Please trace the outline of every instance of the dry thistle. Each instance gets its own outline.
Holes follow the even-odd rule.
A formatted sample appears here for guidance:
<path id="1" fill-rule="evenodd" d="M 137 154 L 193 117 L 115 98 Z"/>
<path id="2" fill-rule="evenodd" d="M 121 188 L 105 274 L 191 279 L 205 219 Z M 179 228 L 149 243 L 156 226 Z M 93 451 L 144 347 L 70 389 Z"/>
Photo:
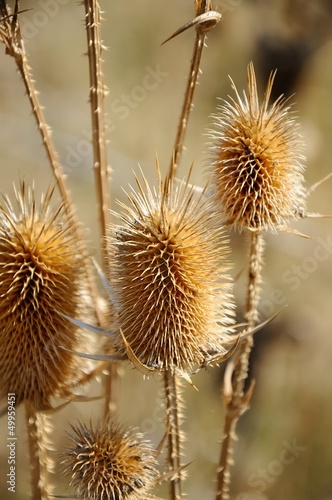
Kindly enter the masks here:
<path id="1" fill-rule="evenodd" d="M 143 175 L 143 186 L 137 178 L 138 191 L 128 194 L 129 206 L 122 205 L 124 212 L 119 216 L 123 224 L 112 228 L 110 243 L 111 258 L 113 262 L 110 279 L 117 303 L 119 327 L 134 354 L 142 364 L 153 370 L 187 371 L 192 366 L 208 363 L 215 357 L 221 358 L 226 352 L 225 343 L 230 342 L 226 332 L 232 320 L 232 303 L 228 273 L 229 266 L 225 258 L 229 251 L 223 232 L 211 214 L 210 204 L 201 196 L 195 200 L 194 188 L 189 186 L 189 177 L 183 185 L 174 188 L 173 168 L 163 183 L 159 177 L 159 191 L 151 190 Z M 117 349 L 125 355 L 122 338 L 115 342 Z"/>
<path id="2" fill-rule="evenodd" d="M 305 207 L 305 190 L 303 186 L 302 165 L 302 156 L 303 142 L 298 132 L 298 126 L 286 105 L 287 101 L 282 96 L 270 105 L 269 103 L 275 72 L 270 75 L 262 103 L 259 103 L 254 68 L 252 62 L 248 67 L 248 94 L 241 98 L 233 82 L 231 83 L 237 97 L 219 108 L 219 113 L 214 116 L 214 130 L 210 132 L 211 141 L 210 150 L 213 162 L 210 168 L 215 201 L 220 208 L 228 223 L 240 230 L 247 228 L 251 230 L 282 228 L 288 218 L 303 216 Z"/>
<path id="3" fill-rule="evenodd" d="M 282 96 L 270 105 L 270 99 L 275 73 L 271 73 L 262 103 L 259 103 L 256 80 L 253 64 L 248 65 L 248 93 L 241 98 L 233 82 L 231 82 L 237 98 L 225 103 L 214 118 L 215 130 L 211 132 L 212 143 L 210 149 L 213 161 L 210 168 L 213 188 L 213 200 L 228 223 L 240 231 L 244 229 L 251 230 L 250 241 L 248 280 L 246 303 L 244 316 L 251 330 L 257 322 L 264 246 L 263 230 L 287 229 L 286 219 L 304 216 L 306 191 L 303 186 L 303 171 L 301 151 L 303 147 L 303 143 L 298 132 L 298 127 L 286 105 L 287 101 Z M 217 476 L 217 489 L 216 500 L 225 500 L 229 498 L 233 445 L 238 419 L 249 406 L 253 385 L 245 393 L 245 384 L 248 374 L 249 359 L 253 341 L 252 334 L 241 340 L 237 353 L 226 369 L 224 392 L 226 409 L 223 439 Z"/>
<path id="4" fill-rule="evenodd" d="M 74 223 L 65 213 L 63 203 L 52 211 L 50 204 L 53 190 L 48 190 L 37 208 L 33 190 L 26 190 L 23 182 L 19 191 L 15 191 L 18 209 L 17 213 L 6 196 L 4 206 L 0 207 L 0 340 L 2 358 L 0 368 L 0 398 L 11 392 L 16 393 L 17 403 L 26 400 L 34 404 L 36 410 L 49 407 L 51 396 L 67 396 L 69 385 L 75 385 L 81 372 L 76 357 L 60 347 L 75 348 L 78 342 L 78 329 L 61 315 L 61 313 L 74 317 L 78 315 L 84 299 L 82 292 L 82 282 L 85 276 L 82 262 L 81 245 L 77 238 Z"/>
<path id="5" fill-rule="evenodd" d="M 72 426 L 72 431 L 68 434 L 74 446 L 66 450 L 66 456 L 64 460 L 65 471 L 71 478 L 71 485 L 75 487 L 79 498 L 86 498 L 98 500 L 141 500 L 149 498 L 148 491 L 156 484 L 158 474 L 155 454 L 148 443 L 143 440 L 143 436 L 130 428 L 123 429 L 117 422 L 111 420 L 103 421 L 94 427 L 90 423 L 89 427 L 81 423 L 76 426 Z"/>

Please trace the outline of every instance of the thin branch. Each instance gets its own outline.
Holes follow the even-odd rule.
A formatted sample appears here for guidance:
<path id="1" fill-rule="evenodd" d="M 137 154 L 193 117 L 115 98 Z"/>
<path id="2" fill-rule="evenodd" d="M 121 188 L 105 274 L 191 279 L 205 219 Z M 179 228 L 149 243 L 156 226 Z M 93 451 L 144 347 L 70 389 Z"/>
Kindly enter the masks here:
<path id="1" fill-rule="evenodd" d="M 84 0 L 85 12 L 85 20 L 87 40 L 90 82 L 90 100 L 92 132 L 93 158 L 96 190 L 97 194 L 100 227 L 102 262 L 104 275 L 109 276 L 109 263 L 106 244 L 107 228 L 110 221 L 110 169 L 108 164 L 107 153 L 106 125 L 105 114 L 105 95 L 106 91 L 102 69 L 102 63 L 101 14 L 99 0 Z M 118 376 L 117 364 L 110 362 L 104 377 L 104 385 L 105 397 L 104 412 L 105 418 L 117 408 Z"/>
<path id="2" fill-rule="evenodd" d="M 196 30 L 196 34 L 190 68 L 181 112 L 179 120 L 171 162 L 176 170 L 180 161 L 181 155 L 183 151 L 189 116 L 192 106 L 194 94 L 199 75 L 201 59 L 207 33 L 214 28 L 221 18 L 220 14 L 211 11 L 210 0 L 196 0 L 196 18 L 175 32 L 172 36 L 167 39 L 164 43 L 190 27 L 195 26 Z"/>
<path id="3" fill-rule="evenodd" d="M 99 209 L 102 257 L 104 273 L 108 276 L 108 260 L 106 242 L 107 227 L 110 217 L 109 169 L 107 155 L 106 125 L 105 120 L 105 91 L 104 79 L 102 71 L 102 52 L 101 27 L 101 13 L 98 0 L 85 0 L 84 3 L 86 13 L 85 18 L 88 52 L 90 83 L 90 104 L 91 110 L 92 132 L 93 158 L 95 179 Z"/>
<path id="4" fill-rule="evenodd" d="M 16 1 L 14 13 L 12 15 L 7 10 L 1 14 L 7 14 L 6 19 L 2 18 L 2 24 L 0 28 L 0 40 L 4 42 L 6 46 L 6 53 L 13 57 L 24 84 L 26 91 L 37 125 L 46 153 L 52 169 L 68 214 L 72 215 L 73 209 L 70 193 L 66 184 L 65 175 L 51 136 L 51 130 L 47 123 L 43 112 L 43 108 L 39 100 L 38 92 L 35 86 L 35 82 L 32 77 L 31 69 L 28 62 L 23 40 L 21 36 L 18 5 L 18 1 Z"/>
<path id="5" fill-rule="evenodd" d="M 230 497 L 230 484 L 233 448 L 234 442 L 236 438 L 236 429 L 237 423 L 240 417 L 249 407 L 250 401 L 254 387 L 253 381 L 245 393 L 245 385 L 248 375 L 250 354 L 253 344 L 253 336 L 249 334 L 240 341 L 238 349 L 226 368 L 224 382 L 223 392 L 226 409 L 223 439 L 217 475 L 217 487 L 216 500 L 228 500 Z M 253 330 L 258 320 L 258 307 L 260 296 L 260 287 L 263 262 L 264 244 L 263 234 L 259 232 L 252 232 L 250 235 L 250 250 L 246 306 L 244 317 L 248 326 L 246 330 L 248 333 Z"/>
<path id="6" fill-rule="evenodd" d="M 166 428 L 168 431 L 168 463 L 170 470 L 174 475 L 170 482 L 170 500 L 181 500 L 183 497 L 182 488 L 183 470 L 182 472 L 181 456 L 183 437 L 183 433 L 180 429 L 182 421 L 182 408 L 181 385 L 181 381 L 177 374 L 173 374 L 168 369 L 164 374 L 165 399 L 167 420 L 166 421 Z"/>
<path id="7" fill-rule="evenodd" d="M 26 420 L 28 439 L 30 466 L 31 500 L 47 500 L 51 497 L 53 489 L 49 482 L 49 474 L 53 472 L 54 464 L 50 458 L 48 452 L 51 447 L 50 442 L 50 432 L 52 429 L 46 415 L 42 413 L 36 413 L 33 403 L 26 402 L 25 406 Z"/>

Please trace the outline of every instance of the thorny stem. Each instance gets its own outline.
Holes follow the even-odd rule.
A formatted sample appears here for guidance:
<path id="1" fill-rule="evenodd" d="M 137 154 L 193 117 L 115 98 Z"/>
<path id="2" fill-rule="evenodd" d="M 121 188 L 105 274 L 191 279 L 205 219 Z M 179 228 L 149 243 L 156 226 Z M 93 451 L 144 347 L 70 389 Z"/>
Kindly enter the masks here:
<path id="1" fill-rule="evenodd" d="M 117 409 L 118 394 L 119 388 L 119 378 L 118 363 L 114 361 L 113 362 L 109 362 L 106 371 L 105 371 L 103 383 L 104 383 L 104 390 L 105 394 L 103 415 L 105 420 L 109 417 L 108 416 L 115 413 Z"/>
<path id="2" fill-rule="evenodd" d="M 70 193 L 65 182 L 65 175 L 59 160 L 58 154 L 54 146 L 51 136 L 51 132 L 49 127 L 46 122 L 42 107 L 38 98 L 38 93 L 36 89 L 31 75 L 31 71 L 28 65 L 24 50 L 21 51 L 21 58 L 14 57 L 22 78 L 38 127 L 46 152 L 49 161 L 62 198 L 64 202 L 68 214 L 72 215 L 72 202 L 70 197 Z"/>
<path id="3" fill-rule="evenodd" d="M 104 98 L 106 93 L 102 68 L 102 53 L 101 24 L 101 12 L 98 0 L 84 0 L 88 52 L 90 83 L 90 105 L 91 111 L 92 133 L 93 156 L 95 180 L 99 210 L 102 261 L 105 274 L 109 276 L 109 264 L 106 243 L 107 227 L 110 221 L 110 209 L 109 176 L 110 170 L 108 164 Z M 116 397 L 118 381 L 118 376 L 117 365 L 110 362 L 104 377 L 104 390 L 105 394 L 104 409 L 104 414 L 105 418 L 112 412 L 116 410 L 117 404 Z"/>
<path id="4" fill-rule="evenodd" d="M 31 500 L 47 500 L 52 493 L 52 488 L 49 482 L 48 476 L 53 470 L 54 465 L 48 455 L 49 445 L 48 438 L 51 428 L 46 415 L 42 413 L 37 413 L 32 403 L 26 402 L 25 406 L 26 420 L 30 461 L 30 468 L 31 496 Z"/>
<path id="5" fill-rule="evenodd" d="M 0 34 L 0 39 L 4 41 L 6 45 L 6 52 L 13 57 L 24 84 L 28 98 L 30 102 L 33 114 L 36 120 L 38 129 L 40 133 L 47 157 L 50 163 L 62 198 L 64 202 L 68 214 L 72 215 L 72 202 L 70 197 L 70 193 L 66 185 L 64 172 L 60 163 L 58 155 L 53 143 L 51 135 L 51 131 L 45 119 L 44 113 L 38 97 L 38 93 L 33 79 L 31 73 L 31 69 L 28 64 L 27 58 L 23 41 L 20 32 L 19 20 L 18 15 L 14 24 L 14 20 L 10 23 L 6 21 L 6 29 L 0 30 L 4 32 Z"/>
<path id="6" fill-rule="evenodd" d="M 101 24 L 101 14 L 98 0 L 84 0 L 86 15 L 86 26 L 89 66 L 90 84 L 90 104 L 91 110 L 92 132 L 93 158 L 95 179 L 99 209 L 101 236 L 102 241 L 101 246 L 102 250 L 103 268 L 108 276 L 108 265 L 109 267 L 106 245 L 106 235 L 108 222 L 110 217 L 109 170 L 107 156 L 107 148 L 104 99 L 105 97 L 105 91 L 104 79 L 102 71 L 102 47 L 101 32 L 100 28 Z"/>
<path id="7" fill-rule="evenodd" d="M 224 383 L 225 417 L 223 439 L 217 475 L 217 487 L 216 500 L 229 500 L 230 484 L 231 475 L 230 471 L 232 463 L 233 446 L 236 436 L 236 429 L 237 423 L 241 415 L 248 409 L 253 390 L 253 382 L 245 393 L 245 383 L 248 376 L 249 363 L 249 359 L 253 343 L 253 336 L 250 335 L 241 341 L 233 359 L 229 363 L 226 369 Z M 262 233 L 253 231 L 250 235 L 250 246 L 248 279 L 246 305 L 244 317 L 248 325 L 248 332 L 254 327 L 258 320 L 258 307 L 260 296 L 260 289 L 262 268 L 263 264 L 264 242 Z"/>
<path id="8" fill-rule="evenodd" d="M 168 369 L 164 374 L 165 399 L 166 405 L 166 413 L 167 417 L 166 422 L 166 426 L 168 433 L 168 463 L 170 470 L 174 472 L 174 477 L 170 482 L 170 500 L 180 500 L 183 498 L 182 493 L 181 450 L 182 448 L 183 434 L 180 428 L 182 420 L 181 407 L 181 382 L 176 374 L 172 374 Z"/>
<path id="9" fill-rule="evenodd" d="M 178 167 L 184 147 L 184 143 L 188 122 L 190 112 L 192 108 L 193 99 L 196 86 L 200 69 L 200 65 L 205 39 L 207 34 L 207 30 L 203 29 L 199 23 L 196 27 L 196 35 L 189 73 L 181 112 L 176 135 L 173 154 L 171 161 L 171 166 L 173 163 L 175 169 Z M 210 10 L 210 0 L 196 0 L 196 17 Z"/>

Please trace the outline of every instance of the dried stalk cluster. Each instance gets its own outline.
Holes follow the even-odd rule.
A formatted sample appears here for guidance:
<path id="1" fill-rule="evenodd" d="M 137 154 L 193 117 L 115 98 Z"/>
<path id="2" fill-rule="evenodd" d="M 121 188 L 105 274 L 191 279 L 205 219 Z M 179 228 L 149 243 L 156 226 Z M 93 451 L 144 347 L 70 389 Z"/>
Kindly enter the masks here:
<path id="1" fill-rule="evenodd" d="M 169 39 L 194 26 L 196 31 L 192 60 L 170 167 L 164 181 L 158 168 L 158 189 L 151 188 L 142 172 L 142 180 L 136 177 L 137 189 L 127 193 L 127 204 L 122 202 L 117 224 L 110 224 L 109 174 L 104 104 L 105 88 L 102 69 L 101 13 L 98 0 L 84 0 L 90 80 L 90 95 L 94 165 L 102 240 L 101 251 L 105 287 L 111 299 L 112 315 L 102 314 L 96 305 L 93 315 L 111 332 L 105 353 L 97 358 L 109 361 L 104 387 L 104 418 L 95 424 L 72 426 L 69 434 L 72 444 L 64 453 L 64 469 L 78 498 L 96 500 L 139 500 L 156 499 L 149 492 L 158 483 L 157 454 L 139 432 L 121 426 L 110 414 L 116 406 L 114 385 L 118 375 L 111 359 L 128 359 L 145 372 L 163 372 L 166 430 L 164 441 L 168 443 L 167 465 L 171 500 L 182 500 L 182 479 L 185 474 L 181 459 L 183 436 L 181 428 L 183 417 L 181 378 L 189 380 L 194 369 L 219 363 L 234 353 L 234 306 L 228 258 L 230 253 L 224 225 L 251 232 L 247 294 L 244 316 L 248 328 L 226 370 L 224 392 L 226 410 L 223 445 L 218 469 L 217 500 L 229 499 L 230 471 L 237 420 L 249 406 L 251 391 L 244 390 L 253 338 L 250 334 L 257 322 L 264 248 L 263 231 L 284 229 L 289 218 L 304 216 L 306 196 L 303 175 L 302 143 L 297 125 L 285 99 L 270 100 L 275 73 L 270 75 L 263 100 L 259 102 L 254 66 L 248 66 L 248 91 L 241 96 L 232 81 L 235 96 L 221 105 L 214 116 L 209 148 L 209 185 L 199 193 L 190 183 L 191 170 L 182 183 L 174 177 L 181 157 L 206 35 L 222 19 L 207 0 L 196 0 L 195 18 L 174 33 Z M 47 456 L 47 423 L 43 411 L 52 407 L 52 398 L 71 397 L 71 389 L 88 378 L 85 362 L 90 356 L 80 358 L 74 353 L 85 349 L 82 329 L 91 321 L 90 314 L 94 286 L 63 174 L 31 75 L 20 29 L 18 0 L 12 14 L 5 1 L 0 0 L 0 38 L 15 61 L 23 80 L 62 199 L 57 208 L 51 209 L 53 190 L 48 190 L 38 206 L 33 190 L 22 185 L 15 193 L 17 210 L 6 196 L 0 210 L 0 398 L 5 398 L 8 392 L 15 393 L 17 404 L 25 401 L 31 465 L 31 482 L 34 500 L 47 499 L 52 491 L 47 482 L 52 463 Z M 90 328 L 103 333 L 102 328 Z"/>

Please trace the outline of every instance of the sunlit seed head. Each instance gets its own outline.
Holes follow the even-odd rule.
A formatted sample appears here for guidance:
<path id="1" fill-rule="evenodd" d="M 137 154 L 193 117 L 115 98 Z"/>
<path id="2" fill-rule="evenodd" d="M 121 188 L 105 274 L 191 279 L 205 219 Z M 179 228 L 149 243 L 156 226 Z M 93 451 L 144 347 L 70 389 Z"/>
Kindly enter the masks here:
<path id="1" fill-rule="evenodd" d="M 16 393 L 17 401 L 28 400 L 38 408 L 49 407 L 49 398 L 65 394 L 70 383 L 74 384 L 79 372 L 77 358 L 60 347 L 71 349 L 77 345 L 77 328 L 64 318 L 60 313 L 73 317 L 77 317 L 82 301 L 81 284 L 84 274 L 82 263 L 81 245 L 75 235 L 74 224 L 66 215 L 62 206 L 52 210 L 50 205 L 53 192 L 49 191 L 37 207 L 33 190 L 27 190 L 23 183 L 21 189 L 15 192 L 17 208 L 13 206 L 8 197 L 0 208 L 0 346 L 1 353 L 0 374 L 0 398 L 8 392 Z"/>
<path id="2" fill-rule="evenodd" d="M 81 423 L 73 427 L 68 434 L 72 442 L 72 446 L 66 450 L 64 461 L 66 475 L 70 477 L 71 485 L 75 487 L 79 498 L 88 498 L 92 500 L 145 500 L 147 492 L 155 485 L 157 474 L 155 454 L 148 443 L 144 440 L 141 434 L 130 428 L 123 428 L 116 422 L 111 420 L 106 422 L 100 422 L 95 425 L 87 426 Z"/>
<path id="3" fill-rule="evenodd" d="M 240 96 L 233 82 L 232 84 L 236 98 L 224 103 L 214 117 L 214 125 L 210 135 L 211 141 L 209 150 L 211 161 L 209 169 L 212 178 L 211 184 L 215 202 L 227 222 L 240 231 L 245 228 L 252 229 L 275 229 L 285 224 L 288 219 L 303 215 L 305 207 L 305 190 L 303 186 L 303 141 L 300 136 L 297 124 L 287 105 L 287 101 L 281 96 L 275 103 L 269 103 L 275 72 L 270 76 L 262 102 L 259 103 L 254 67 L 251 62 L 248 68 L 248 93 Z"/>
<path id="4" fill-rule="evenodd" d="M 112 265 L 110 280 L 116 298 L 119 318 L 119 326 L 135 355 L 143 365 L 156 370 L 177 369 L 186 370 L 195 365 L 201 365 L 210 355 L 223 352 L 229 326 L 232 322 L 233 303 L 230 293 L 229 265 L 226 259 L 229 249 L 223 232 L 212 213 L 208 202 L 195 194 L 195 190 L 186 183 L 175 187 L 172 173 L 164 182 L 160 181 L 158 190 L 152 190 L 144 179 L 143 185 L 138 181 L 138 191 L 128 194 L 129 206 L 122 205 L 121 224 L 113 227 L 110 242 Z M 118 350 L 125 351 L 120 337 L 117 346 Z"/>

